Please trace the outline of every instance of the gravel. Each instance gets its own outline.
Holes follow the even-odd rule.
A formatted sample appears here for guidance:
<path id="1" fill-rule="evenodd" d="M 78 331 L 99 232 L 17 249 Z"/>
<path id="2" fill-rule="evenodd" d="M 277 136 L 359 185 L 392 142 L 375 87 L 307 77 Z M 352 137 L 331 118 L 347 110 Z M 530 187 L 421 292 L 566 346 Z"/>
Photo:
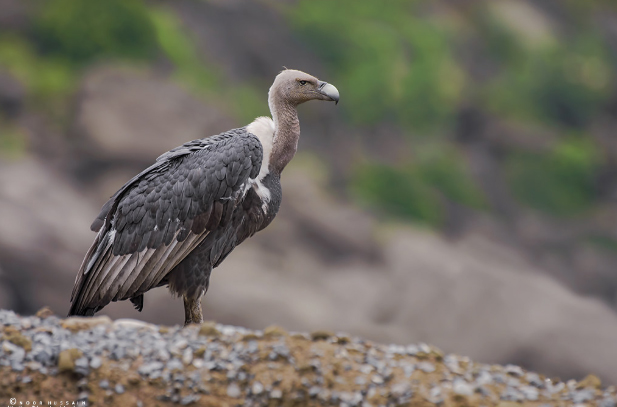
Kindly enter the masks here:
<path id="1" fill-rule="evenodd" d="M 426 344 L 396 345 L 381 345 L 347 335 L 321 331 L 312 334 L 288 333 L 278 327 L 270 327 L 262 332 L 208 322 L 201 326 L 165 327 L 127 319 L 112 321 L 106 317 L 60 319 L 52 315 L 21 317 L 10 311 L 0 310 L 0 392 L 23 402 L 32 399 L 86 401 L 90 405 L 135 405 L 139 406 L 173 404 L 202 406 L 217 405 L 267 406 L 280 404 L 315 406 L 327 405 L 369 407 L 442 403 L 446 405 L 493 406 L 535 406 L 596 405 L 602 407 L 617 407 L 617 395 L 614 387 L 603 388 L 599 379 L 591 374 L 581 382 L 552 380 L 534 372 L 528 372 L 518 366 L 483 365 L 453 354 L 444 355 L 441 351 Z M 34 394 L 36 388 L 45 390 Z"/>

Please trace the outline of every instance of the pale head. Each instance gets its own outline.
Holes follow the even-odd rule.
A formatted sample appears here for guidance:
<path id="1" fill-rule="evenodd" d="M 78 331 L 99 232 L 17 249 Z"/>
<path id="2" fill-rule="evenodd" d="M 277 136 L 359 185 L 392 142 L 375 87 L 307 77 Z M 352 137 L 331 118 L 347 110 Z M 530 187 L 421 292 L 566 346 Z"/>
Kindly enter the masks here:
<path id="1" fill-rule="evenodd" d="M 313 76 L 298 70 L 287 69 L 278 74 L 269 92 L 269 98 L 271 103 L 284 103 L 295 106 L 310 100 L 316 100 L 333 101 L 338 104 L 339 96 L 339 92 L 333 85 L 319 80 Z"/>

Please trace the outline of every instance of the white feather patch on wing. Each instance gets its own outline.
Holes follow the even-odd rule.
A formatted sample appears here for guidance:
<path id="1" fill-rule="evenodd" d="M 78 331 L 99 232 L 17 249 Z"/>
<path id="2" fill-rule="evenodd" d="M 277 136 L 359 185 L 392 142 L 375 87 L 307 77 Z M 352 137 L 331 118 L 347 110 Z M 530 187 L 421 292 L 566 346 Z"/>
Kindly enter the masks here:
<path id="1" fill-rule="evenodd" d="M 247 131 L 255 135 L 261 142 L 263 150 L 263 156 L 260 171 L 253 184 L 255 191 L 262 201 L 262 209 L 266 214 L 268 204 L 271 198 L 270 190 L 264 186 L 262 181 L 269 172 L 269 167 L 270 157 L 273 146 L 275 131 L 275 123 L 270 117 L 259 117 L 247 126 Z"/>
<path id="2" fill-rule="evenodd" d="M 263 157 L 260 171 L 257 177 L 257 180 L 262 180 L 269 172 L 269 164 L 273 143 L 275 131 L 275 126 L 273 121 L 271 118 L 263 116 L 257 118 L 247 126 L 247 131 L 257 137 L 261 142 L 263 150 Z"/>
<path id="3" fill-rule="evenodd" d="M 264 186 L 262 182 L 260 180 L 256 180 L 253 186 L 254 189 L 257 194 L 262 202 L 262 209 L 264 213 L 267 213 L 268 204 L 270 201 L 271 197 L 270 190 Z"/>

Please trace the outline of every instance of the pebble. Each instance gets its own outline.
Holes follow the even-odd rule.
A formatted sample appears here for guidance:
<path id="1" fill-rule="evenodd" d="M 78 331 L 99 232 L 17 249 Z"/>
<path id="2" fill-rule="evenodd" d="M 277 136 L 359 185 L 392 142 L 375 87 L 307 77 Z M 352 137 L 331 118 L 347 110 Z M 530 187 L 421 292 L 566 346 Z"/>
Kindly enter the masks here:
<path id="1" fill-rule="evenodd" d="M 46 365 L 51 364 L 52 356 L 51 352 L 45 349 L 41 349 L 36 351 L 37 352 L 33 354 L 33 359 L 43 365 Z"/>
<path id="2" fill-rule="evenodd" d="M 401 382 L 396 384 L 392 386 L 391 391 L 392 394 L 396 397 L 400 397 L 405 395 L 406 393 L 411 392 L 411 389 L 408 383 L 405 382 Z"/>
<path id="3" fill-rule="evenodd" d="M 411 376 L 415 370 L 416 366 L 414 365 L 405 365 L 403 368 L 404 375 L 408 378 L 411 377 Z"/>
<path id="4" fill-rule="evenodd" d="M 384 383 L 384 379 L 379 375 L 375 375 L 371 378 L 371 382 L 377 385 L 380 385 Z"/>
<path id="5" fill-rule="evenodd" d="M 250 340 L 247 347 L 247 352 L 251 353 L 255 353 L 258 352 L 259 348 L 258 347 L 258 342 L 255 340 Z"/>
<path id="6" fill-rule="evenodd" d="M 388 352 L 391 353 L 396 354 L 403 355 L 407 352 L 405 347 L 400 345 L 391 344 L 388 348 Z"/>
<path id="7" fill-rule="evenodd" d="M 504 374 L 500 373 L 496 373 L 492 375 L 493 381 L 496 383 L 502 384 L 506 383 L 506 377 Z"/>
<path id="8" fill-rule="evenodd" d="M 502 393 L 501 395 L 501 399 L 507 401 L 513 401 L 520 402 L 524 401 L 525 397 L 523 393 L 519 390 L 513 387 L 508 386 Z"/>
<path id="9" fill-rule="evenodd" d="M 251 388 L 251 393 L 255 395 L 257 395 L 261 394 L 264 390 L 264 386 L 258 381 L 254 382 Z"/>
<path id="10" fill-rule="evenodd" d="M 190 348 L 186 348 L 183 353 L 182 358 L 182 362 L 186 365 L 192 364 L 191 363 L 193 359 L 193 353 L 191 349 Z"/>
<path id="11" fill-rule="evenodd" d="M 119 346 L 116 346 L 113 350 L 110 356 L 114 360 L 120 360 L 124 357 L 126 352 L 125 349 Z"/>
<path id="12" fill-rule="evenodd" d="M 229 397 L 236 398 L 240 397 L 241 393 L 241 391 L 238 385 L 234 383 L 232 384 L 230 384 L 227 388 L 227 394 Z"/>
<path id="13" fill-rule="evenodd" d="M 458 374 L 462 374 L 462 371 L 460 367 L 459 362 L 457 357 L 453 355 L 447 355 L 444 359 L 444 363 L 449 370 L 453 373 Z"/>
<path id="14" fill-rule="evenodd" d="M 83 357 L 76 359 L 74 363 L 75 363 L 74 371 L 79 374 L 83 375 L 87 375 L 89 371 L 89 363 L 87 358 L 86 357 Z"/>
<path id="15" fill-rule="evenodd" d="M 406 350 L 407 354 L 412 355 L 412 356 L 417 354 L 419 352 L 419 348 L 415 345 L 408 345 L 406 348 Z"/>
<path id="16" fill-rule="evenodd" d="M 575 403 L 577 404 L 586 402 L 594 399 L 595 391 L 591 389 L 584 389 L 577 391 L 571 392 L 571 400 Z"/>
<path id="17" fill-rule="evenodd" d="M 198 395 L 192 394 L 184 397 L 180 400 L 180 404 L 183 405 L 188 405 L 198 401 L 201 397 Z"/>
<path id="18" fill-rule="evenodd" d="M 514 365 L 506 365 L 504 368 L 505 372 L 510 375 L 517 376 L 515 377 L 520 377 L 524 375 L 524 372 L 522 368 L 518 366 Z"/>
<path id="19" fill-rule="evenodd" d="M 98 357 L 93 357 L 90 362 L 90 367 L 93 369 L 98 369 L 102 364 L 102 359 Z"/>
<path id="20" fill-rule="evenodd" d="M 160 370 L 165 366 L 162 362 L 149 362 L 151 363 L 142 364 L 138 369 L 138 373 L 142 374 L 143 375 L 149 375 L 155 371 Z"/>
<path id="21" fill-rule="evenodd" d="M 429 362 L 421 362 L 417 364 L 417 368 L 420 370 L 421 370 L 426 373 L 430 373 L 435 371 L 436 370 L 435 365 Z"/>
<path id="22" fill-rule="evenodd" d="M 546 391 L 550 394 L 552 394 L 557 393 L 561 391 L 565 388 L 565 384 L 562 382 L 555 384 L 555 385 L 549 382 L 547 383 L 545 383 Z"/>
<path id="23" fill-rule="evenodd" d="M 360 372 L 367 375 L 371 373 L 373 371 L 373 367 L 371 365 L 365 364 L 363 365 L 361 365 L 359 369 Z"/>
<path id="24" fill-rule="evenodd" d="M 166 368 L 170 371 L 179 370 L 183 370 L 184 366 L 184 365 L 179 359 L 175 358 L 173 358 L 167 362 Z"/>
<path id="25" fill-rule="evenodd" d="M 119 384 L 115 384 L 117 385 L 114 388 L 114 389 L 117 394 L 121 394 L 124 393 L 125 390 L 123 385 Z"/>
<path id="26" fill-rule="evenodd" d="M 436 387 L 432 387 L 429 393 L 429 398 L 431 402 L 435 404 L 439 404 L 443 402 L 442 392 L 440 387 L 438 386 L 434 386 Z"/>
<path id="27" fill-rule="evenodd" d="M 478 375 L 475 381 L 476 384 L 480 386 L 488 384 L 491 384 L 493 381 L 493 377 L 488 371 L 484 370 L 482 370 Z"/>
<path id="28" fill-rule="evenodd" d="M 454 380 L 452 390 L 453 388 L 454 393 L 461 395 L 469 396 L 473 394 L 474 390 L 473 386 L 465 381 L 465 380 L 461 378 L 458 378 Z"/>
<path id="29" fill-rule="evenodd" d="M 87 387 L 88 383 L 88 379 L 85 377 L 81 379 L 77 382 L 77 388 L 80 390 L 85 390 Z"/>
<path id="30" fill-rule="evenodd" d="M 424 343 L 420 343 L 418 346 L 420 352 L 426 353 L 424 354 L 428 354 L 431 352 L 431 348 L 426 344 Z"/>
<path id="31" fill-rule="evenodd" d="M 529 372 L 531 373 L 527 373 L 525 377 L 529 384 L 535 387 L 540 388 L 544 387 L 544 383 L 543 382 L 540 378 L 538 374 Z"/>
<path id="32" fill-rule="evenodd" d="M 530 401 L 537 401 L 539 397 L 539 392 L 537 388 L 532 386 L 521 386 L 519 389 L 523 394 L 526 399 Z"/>

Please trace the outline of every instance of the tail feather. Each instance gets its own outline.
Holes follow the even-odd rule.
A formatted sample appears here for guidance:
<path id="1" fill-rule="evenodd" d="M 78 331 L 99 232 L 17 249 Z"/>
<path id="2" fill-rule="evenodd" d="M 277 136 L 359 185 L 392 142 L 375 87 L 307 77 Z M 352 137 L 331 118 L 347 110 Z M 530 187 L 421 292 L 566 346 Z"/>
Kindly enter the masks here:
<path id="1" fill-rule="evenodd" d="M 140 312 L 143 310 L 144 296 L 145 295 L 141 294 L 140 295 L 130 298 L 130 302 L 132 303 L 136 310 L 137 310 Z"/>

